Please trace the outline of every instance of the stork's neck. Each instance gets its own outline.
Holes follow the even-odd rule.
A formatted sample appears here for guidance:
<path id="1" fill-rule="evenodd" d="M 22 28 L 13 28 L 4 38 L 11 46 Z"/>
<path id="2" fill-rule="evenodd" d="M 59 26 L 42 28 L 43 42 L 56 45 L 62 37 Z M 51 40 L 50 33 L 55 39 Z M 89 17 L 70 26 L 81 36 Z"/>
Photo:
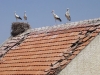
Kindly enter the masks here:
<path id="1" fill-rule="evenodd" d="M 68 9 L 66 13 L 69 14 L 69 10 Z"/>
<path id="2" fill-rule="evenodd" d="M 26 15 L 26 12 L 24 12 L 24 15 Z"/>
<path id="3" fill-rule="evenodd" d="M 52 13 L 55 17 L 56 14 L 53 12 Z"/>
<path id="4" fill-rule="evenodd" d="M 16 11 L 15 14 L 16 16 Z"/>
<path id="5" fill-rule="evenodd" d="M 69 13 L 69 10 L 66 11 Z"/>

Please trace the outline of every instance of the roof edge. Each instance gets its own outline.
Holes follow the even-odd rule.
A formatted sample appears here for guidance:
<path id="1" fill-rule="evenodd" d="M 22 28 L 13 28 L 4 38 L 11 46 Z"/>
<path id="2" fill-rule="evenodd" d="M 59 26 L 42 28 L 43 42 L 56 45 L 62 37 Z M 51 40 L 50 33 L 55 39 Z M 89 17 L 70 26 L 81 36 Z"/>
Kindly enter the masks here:
<path id="1" fill-rule="evenodd" d="M 16 37 L 18 36 L 20 36 L 18 37 L 23 36 L 31 32 L 32 29 L 29 29 L 24 32 L 16 36 Z M 8 39 L 1 44 L 0 43 L 0 48 L 7 42 L 13 38 L 15 37 L 11 36 L 8 38 Z"/>
<path id="2" fill-rule="evenodd" d="M 63 30 L 64 29 L 74 28 L 76 26 L 81 26 L 86 24 L 91 25 L 95 25 L 100 24 L 100 18 L 96 18 L 94 19 L 90 19 L 81 21 L 73 22 L 62 24 L 52 26 L 48 26 L 37 28 L 32 29 L 33 32 L 36 32 L 41 33 L 46 32 L 55 31 L 59 29 L 59 28 Z"/>

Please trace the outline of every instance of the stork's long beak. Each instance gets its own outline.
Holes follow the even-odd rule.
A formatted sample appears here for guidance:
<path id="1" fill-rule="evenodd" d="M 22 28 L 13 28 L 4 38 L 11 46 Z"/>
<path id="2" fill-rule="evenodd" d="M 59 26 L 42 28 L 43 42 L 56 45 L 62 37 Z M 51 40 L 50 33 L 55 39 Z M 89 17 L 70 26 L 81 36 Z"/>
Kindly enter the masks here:
<path id="1" fill-rule="evenodd" d="M 55 12 L 54 11 L 53 9 L 51 13 Z"/>

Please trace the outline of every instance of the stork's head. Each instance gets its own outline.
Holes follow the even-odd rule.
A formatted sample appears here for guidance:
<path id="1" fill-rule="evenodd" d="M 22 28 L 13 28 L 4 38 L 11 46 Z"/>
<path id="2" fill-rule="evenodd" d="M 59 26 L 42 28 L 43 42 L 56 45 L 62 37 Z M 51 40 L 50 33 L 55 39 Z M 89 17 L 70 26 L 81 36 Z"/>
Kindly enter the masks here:
<path id="1" fill-rule="evenodd" d="M 53 9 L 51 13 L 54 13 L 54 11 Z"/>
<path id="2" fill-rule="evenodd" d="M 14 12 L 15 14 L 16 16 L 16 11 Z"/>
<path id="3" fill-rule="evenodd" d="M 27 12 L 25 11 L 24 11 L 25 13 Z"/>

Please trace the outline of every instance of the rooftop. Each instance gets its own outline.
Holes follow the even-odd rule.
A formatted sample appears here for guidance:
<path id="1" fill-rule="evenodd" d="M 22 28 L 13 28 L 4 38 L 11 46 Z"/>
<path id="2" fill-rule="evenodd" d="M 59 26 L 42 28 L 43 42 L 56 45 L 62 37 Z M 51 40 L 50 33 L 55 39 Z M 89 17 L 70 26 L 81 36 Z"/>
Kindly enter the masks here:
<path id="1" fill-rule="evenodd" d="M 100 30 L 100 18 L 96 18 L 98 19 L 93 19 L 76 22 L 73 22 L 60 25 L 53 26 L 49 27 L 50 26 L 40 28 L 30 29 L 23 33 L 15 37 L 10 37 L 6 42 L 1 45 L 0 50 L 1 57 L 0 62 L 0 74 L 3 75 L 11 75 L 15 74 L 17 75 L 21 74 L 26 75 L 24 74 L 43 75 L 56 75 L 68 65 L 68 63 L 70 63 L 72 59 L 74 59 L 78 54 L 79 53 L 99 34 Z"/>

